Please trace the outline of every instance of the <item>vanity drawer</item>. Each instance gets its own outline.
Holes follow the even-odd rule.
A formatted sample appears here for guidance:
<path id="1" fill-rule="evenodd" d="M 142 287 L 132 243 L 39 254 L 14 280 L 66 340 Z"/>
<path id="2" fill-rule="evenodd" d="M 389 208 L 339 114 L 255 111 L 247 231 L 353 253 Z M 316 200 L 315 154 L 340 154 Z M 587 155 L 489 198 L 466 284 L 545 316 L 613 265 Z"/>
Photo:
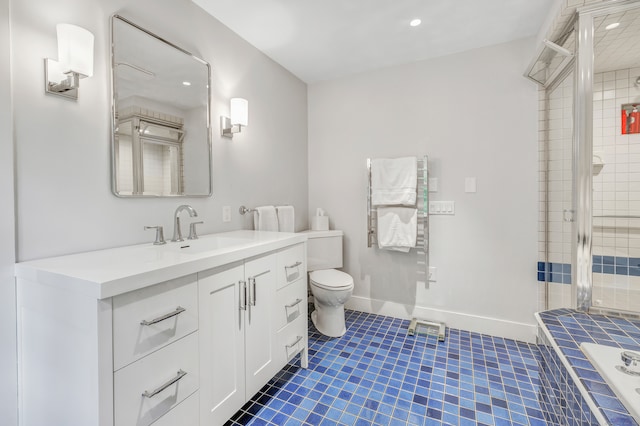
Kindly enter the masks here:
<path id="1" fill-rule="evenodd" d="M 196 274 L 190 275 L 120 295 L 113 298 L 113 335 L 114 371 L 115 371 L 198 329 L 198 296 Z"/>
<path id="2" fill-rule="evenodd" d="M 299 317 L 277 333 L 276 352 L 274 356 L 274 359 L 281 369 L 288 362 L 301 350 L 306 347 L 308 336 L 308 329 L 307 318 L 306 315 Z"/>
<path id="3" fill-rule="evenodd" d="M 114 402 L 115 426 L 147 426 L 160 418 L 192 394 L 198 390 L 199 381 L 198 348 L 198 333 L 195 332 L 157 351 L 114 373 Z"/>
<path id="4" fill-rule="evenodd" d="M 176 406 L 154 423 L 153 426 L 199 426 L 199 392 L 196 392 Z"/>
<path id="5" fill-rule="evenodd" d="M 306 279 L 302 278 L 297 281 L 282 288 L 277 291 L 276 302 L 276 307 L 274 310 L 274 330 L 278 330 L 302 316 L 306 317 L 307 307 L 307 292 Z"/>
<path id="6" fill-rule="evenodd" d="M 306 274 L 305 248 L 304 244 L 299 244 L 283 250 L 278 253 L 278 263 L 277 288 L 280 288 L 301 278 Z"/>

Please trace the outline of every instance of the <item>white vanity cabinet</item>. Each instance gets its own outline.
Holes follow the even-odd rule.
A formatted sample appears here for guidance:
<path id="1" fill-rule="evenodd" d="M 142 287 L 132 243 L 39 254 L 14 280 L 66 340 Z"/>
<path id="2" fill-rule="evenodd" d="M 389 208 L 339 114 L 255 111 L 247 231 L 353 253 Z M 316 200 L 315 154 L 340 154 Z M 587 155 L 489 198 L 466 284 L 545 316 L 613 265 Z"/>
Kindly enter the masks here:
<path id="1" fill-rule="evenodd" d="M 296 354 L 301 352 L 301 365 L 307 367 L 306 296 L 306 237 L 295 234 L 236 231 L 231 233 L 200 237 L 198 244 L 184 251 L 178 245 L 159 247 L 141 245 L 21 263 L 16 265 L 16 281 L 18 293 L 18 337 L 20 426 L 62 425 L 69 426 L 207 426 L 223 424 Z"/>
<path id="2" fill-rule="evenodd" d="M 113 297 L 112 304 L 114 383 L 114 414 L 116 426 L 127 425 L 147 426 L 160 418 L 198 390 L 199 383 L 198 334 L 198 286 L 196 273 L 176 279 Z"/>
<path id="3" fill-rule="evenodd" d="M 270 319 L 270 315 L 273 308 L 276 288 L 276 255 L 268 255 L 222 271 L 214 270 L 199 274 L 200 302 L 202 325 L 200 355 L 203 377 L 201 399 L 202 424 L 221 425 L 227 420 L 269 380 L 282 367 L 276 365 L 273 359 L 273 348 L 275 336 Z"/>
<path id="4" fill-rule="evenodd" d="M 202 380 L 200 390 L 201 425 L 219 425 L 224 423 L 270 380 L 293 356 L 302 351 L 301 360 L 303 367 L 307 366 L 306 304 L 294 302 L 306 298 L 306 273 L 300 275 L 299 284 L 283 298 L 277 288 L 289 285 L 282 271 L 291 264 L 284 262 L 290 249 L 305 255 L 304 245 L 300 244 L 283 251 L 248 260 L 243 263 L 198 273 L 200 310 L 200 353 Z M 285 326 L 280 319 L 279 310 L 284 308 L 284 300 L 294 299 L 293 308 L 303 317 L 299 323 L 304 326 L 304 332 L 292 327 L 287 337 L 294 332 L 293 343 L 279 331 Z M 297 267 L 299 272 L 304 270 L 304 256 Z"/>
<path id="5" fill-rule="evenodd" d="M 283 250 L 278 253 L 278 289 L 276 293 L 275 306 L 273 311 L 271 323 L 276 331 L 276 341 L 274 358 L 277 364 L 283 366 L 308 345 L 307 337 L 307 298 L 306 249 L 302 243 Z M 306 368 L 306 349 L 302 355 L 302 364 Z"/>

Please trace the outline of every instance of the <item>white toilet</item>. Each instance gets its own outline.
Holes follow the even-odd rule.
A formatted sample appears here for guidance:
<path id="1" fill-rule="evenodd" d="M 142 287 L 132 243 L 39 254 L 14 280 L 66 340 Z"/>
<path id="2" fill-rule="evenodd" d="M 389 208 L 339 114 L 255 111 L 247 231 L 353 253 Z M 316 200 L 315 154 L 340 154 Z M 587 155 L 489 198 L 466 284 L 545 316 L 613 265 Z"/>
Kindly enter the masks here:
<path id="1" fill-rule="evenodd" d="M 339 268 L 343 266 L 342 244 L 343 232 L 336 230 L 328 231 L 305 231 L 308 237 L 307 258 L 307 265 L 309 272 L 309 286 L 314 297 L 315 310 L 311 314 L 312 321 L 317 330 L 324 335 L 331 337 L 340 337 L 346 333 L 344 309 L 344 305 L 351 296 L 354 286 L 353 279 L 350 275 L 332 268 Z"/>

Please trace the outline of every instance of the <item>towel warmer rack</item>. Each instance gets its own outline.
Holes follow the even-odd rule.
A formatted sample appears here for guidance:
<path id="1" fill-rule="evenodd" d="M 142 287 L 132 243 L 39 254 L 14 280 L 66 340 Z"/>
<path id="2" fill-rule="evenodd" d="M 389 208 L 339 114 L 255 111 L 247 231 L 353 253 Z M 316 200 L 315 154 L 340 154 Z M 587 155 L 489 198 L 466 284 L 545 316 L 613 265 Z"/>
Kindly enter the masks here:
<path id="1" fill-rule="evenodd" d="M 418 212 L 417 234 L 416 247 L 420 255 L 424 254 L 423 258 L 426 264 L 428 253 L 428 179 L 428 158 L 425 154 L 422 158 L 418 158 L 417 179 L 417 190 L 416 205 Z M 367 158 L 368 181 L 367 204 L 367 246 L 372 247 L 377 244 L 377 209 L 372 204 L 371 158 Z"/>
<path id="2" fill-rule="evenodd" d="M 417 235 L 416 244 L 418 269 L 417 267 L 418 283 L 428 284 L 429 217 L 428 180 L 428 156 L 424 155 L 422 158 L 418 158 L 417 171 L 417 189 L 416 206 L 418 212 Z M 377 244 L 377 209 L 372 204 L 372 192 L 371 159 L 367 158 L 368 181 L 367 204 L 367 246 L 372 247 Z M 446 332 L 446 325 L 441 322 L 425 320 L 413 317 L 409 324 L 407 332 L 411 337 L 420 334 L 421 328 L 424 333 L 437 336 L 438 341 L 444 341 Z"/>

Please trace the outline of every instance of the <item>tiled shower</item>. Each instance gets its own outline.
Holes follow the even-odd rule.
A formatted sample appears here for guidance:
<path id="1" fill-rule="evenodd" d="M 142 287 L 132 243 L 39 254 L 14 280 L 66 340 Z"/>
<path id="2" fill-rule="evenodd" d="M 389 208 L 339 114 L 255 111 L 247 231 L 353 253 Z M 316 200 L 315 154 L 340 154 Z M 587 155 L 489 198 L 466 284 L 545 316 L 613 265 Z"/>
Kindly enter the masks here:
<path id="1" fill-rule="evenodd" d="M 640 63 L 638 67 L 597 73 L 594 77 L 594 162 L 601 161 L 602 167 L 594 165 L 593 190 L 593 305 L 640 312 L 640 134 L 621 134 L 622 106 L 640 101 L 640 86 L 636 81 L 640 76 Z"/>
<path id="2" fill-rule="evenodd" d="M 640 10 L 636 8 L 594 17 L 594 31 L 593 119 L 592 222 L 592 305 L 599 308 L 640 312 L 640 133 L 624 133 L 622 115 L 629 114 L 635 103 L 640 103 L 640 57 L 632 53 L 640 38 Z M 574 156 L 575 116 L 574 102 L 576 93 L 575 65 L 569 65 L 557 80 L 540 93 L 539 115 L 540 119 L 539 154 L 540 167 L 539 250 L 538 279 L 540 286 L 540 309 L 566 308 L 576 306 L 573 265 L 575 245 L 572 229 L 575 212 Z M 575 31 L 563 37 L 563 47 L 574 53 L 576 49 Z M 605 29 L 613 23 L 621 23 L 619 27 Z"/>

